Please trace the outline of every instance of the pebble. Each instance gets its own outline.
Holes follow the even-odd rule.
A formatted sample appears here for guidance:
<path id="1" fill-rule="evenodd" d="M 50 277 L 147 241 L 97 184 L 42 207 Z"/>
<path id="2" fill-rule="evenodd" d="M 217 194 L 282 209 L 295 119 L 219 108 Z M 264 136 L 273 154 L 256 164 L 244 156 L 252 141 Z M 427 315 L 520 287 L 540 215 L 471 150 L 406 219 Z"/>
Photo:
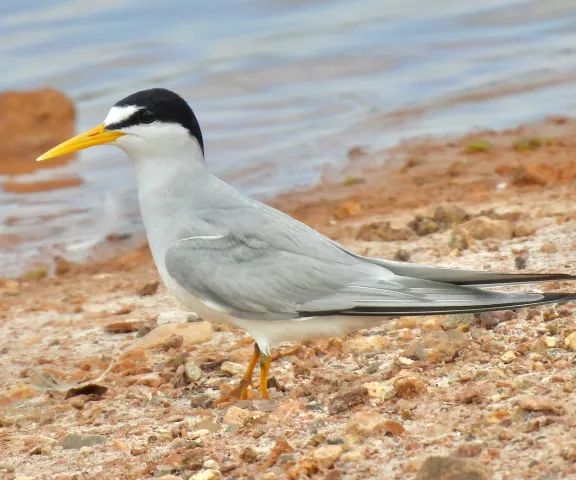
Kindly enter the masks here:
<path id="1" fill-rule="evenodd" d="M 410 366 L 414 364 L 414 360 L 411 359 L 403 356 L 400 356 L 396 361 L 397 364 L 401 366 Z"/>
<path id="2" fill-rule="evenodd" d="M 204 462 L 203 467 L 204 468 L 206 469 L 219 470 L 220 466 L 217 462 L 212 459 L 209 459 Z"/>
<path id="3" fill-rule="evenodd" d="M 178 310 L 176 311 L 164 311 L 158 314 L 157 321 L 158 325 L 172 324 L 177 323 L 186 323 L 189 314 L 190 313 Z"/>
<path id="4" fill-rule="evenodd" d="M 231 406 L 226 413 L 223 418 L 222 423 L 228 425 L 242 425 L 246 419 L 250 414 L 250 412 L 246 410 L 239 408 L 235 406 Z"/>
<path id="5" fill-rule="evenodd" d="M 460 207 L 452 205 L 446 205 L 437 207 L 434 213 L 433 217 L 436 222 L 446 228 L 462 223 L 469 219 L 468 213 Z"/>
<path id="6" fill-rule="evenodd" d="M 171 323 L 159 326 L 143 337 L 138 339 L 130 346 L 130 350 L 137 349 L 153 349 L 159 347 L 169 338 L 173 335 L 182 337 L 182 346 L 187 347 L 209 341 L 212 337 L 212 327 L 210 323 L 204 321 L 193 323 Z"/>
<path id="7" fill-rule="evenodd" d="M 408 227 L 410 228 L 420 236 L 428 235 L 439 231 L 440 227 L 437 222 L 433 219 L 429 217 L 425 217 L 421 215 L 416 215 L 414 219 L 410 223 L 409 221 Z"/>
<path id="8" fill-rule="evenodd" d="M 382 382 L 369 382 L 362 385 L 368 390 L 368 396 L 372 398 L 377 398 L 386 399 L 393 398 L 396 394 L 396 392 L 393 385 L 388 383 Z"/>
<path id="9" fill-rule="evenodd" d="M 453 315 L 448 315 L 440 320 L 440 326 L 445 330 L 452 330 L 456 329 L 459 325 L 464 324 L 471 325 L 475 323 L 475 319 L 473 314 L 455 314 Z"/>
<path id="10" fill-rule="evenodd" d="M 558 248 L 555 243 L 551 242 L 546 242 L 541 246 L 540 250 L 542 253 L 546 253 L 550 254 L 558 252 Z"/>
<path id="11" fill-rule="evenodd" d="M 401 376 L 394 381 L 393 384 L 395 395 L 395 397 L 400 398 L 409 399 L 421 396 L 427 393 L 427 389 L 425 385 L 421 379 L 417 377 L 413 376 Z"/>
<path id="12" fill-rule="evenodd" d="M 477 315 L 480 322 L 481 326 L 487 329 L 492 329 L 501 323 L 509 321 L 516 317 L 516 313 L 511 310 L 503 310 L 505 311 L 483 312 Z"/>
<path id="13" fill-rule="evenodd" d="M 151 387 L 158 387 L 163 381 L 161 377 L 156 373 L 147 373 L 139 375 L 133 375 L 131 379 L 135 385 L 139 385 Z"/>
<path id="14" fill-rule="evenodd" d="M 411 343 L 403 354 L 403 356 L 415 358 L 419 360 L 436 363 L 441 362 L 450 362 L 458 352 L 467 346 L 469 342 L 465 334 L 457 330 L 451 330 L 446 332 L 442 331 L 436 331 L 428 333 L 417 339 Z"/>
<path id="15" fill-rule="evenodd" d="M 162 478 L 165 476 L 169 476 L 174 469 L 171 465 L 160 465 L 155 468 L 154 475 L 154 477 L 158 478 Z"/>
<path id="16" fill-rule="evenodd" d="M 354 353 L 358 354 L 379 353 L 390 347 L 391 343 L 390 339 L 387 337 L 379 335 L 372 336 L 355 338 L 345 341 L 343 345 L 343 349 L 344 353 Z"/>
<path id="17" fill-rule="evenodd" d="M 212 421 L 208 420 L 202 420 L 194 425 L 195 431 L 203 430 L 207 430 L 211 433 L 217 433 L 221 428 L 221 426 Z"/>
<path id="18" fill-rule="evenodd" d="M 108 324 L 105 328 L 107 332 L 114 333 L 128 333 L 138 331 L 142 326 L 144 322 L 138 321 L 127 321 L 125 322 L 116 322 Z"/>
<path id="19" fill-rule="evenodd" d="M 311 458 L 317 461 L 321 469 L 327 469 L 333 466 L 339 459 L 343 452 L 342 446 L 338 445 L 324 445 L 315 449 L 311 454 Z"/>
<path id="20" fill-rule="evenodd" d="M 209 408 L 212 404 L 212 399 L 209 395 L 200 393 L 195 395 L 191 396 L 190 401 L 190 406 L 193 408 Z"/>
<path id="21" fill-rule="evenodd" d="M 368 224 L 362 226 L 356 235 L 357 240 L 372 242 L 370 241 L 401 241 L 408 240 L 415 237 L 414 232 L 408 228 L 395 228 L 391 226 L 390 222 L 386 221 L 381 222 L 375 222 Z"/>
<path id="22" fill-rule="evenodd" d="M 155 294 L 159 286 L 159 281 L 154 281 L 147 283 L 140 288 L 138 289 L 137 294 L 140 296 L 150 296 Z"/>
<path id="23" fill-rule="evenodd" d="M 210 435 L 211 432 L 207 429 L 202 429 L 191 432 L 188 434 L 188 438 L 193 439 L 197 439 L 201 437 L 203 437 L 207 435 Z"/>
<path id="24" fill-rule="evenodd" d="M 573 332 L 564 339 L 564 342 L 567 348 L 573 351 L 576 351 L 576 332 Z"/>
<path id="25" fill-rule="evenodd" d="M 490 238 L 506 240 L 507 239 L 512 239 L 514 231 L 513 225 L 510 221 L 492 219 L 485 216 L 480 216 L 466 222 L 461 225 L 461 228 L 468 232 L 469 235 L 478 240 L 482 240 Z"/>
<path id="26" fill-rule="evenodd" d="M 240 377 L 244 374 L 245 368 L 243 365 L 229 361 L 224 361 L 219 369 L 224 373 L 231 376 L 236 376 Z"/>
<path id="27" fill-rule="evenodd" d="M 464 458 L 453 457 L 431 456 L 426 459 L 417 474 L 416 480 L 460 479 L 473 480 L 490 480 L 492 476 L 488 468 L 478 461 Z"/>
<path id="28" fill-rule="evenodd" d="M 182 346 L 184 340 L 182 336 L 176 334 L 172 334 L 163 341 L 157 346 L 164 351 L 167 351 L 173 348 L 176 349 Z"/>
<path id="29" fill-rule="evenodd" d="M 562 450 L 561 454 L 563 458 L 572 462 L 576 462 L 576 443 L 572 443 L 566 447 Z"/>
<path id="30" fill-rule="evenodd" d="M 220 480 L 224 478 L 219 470 L 209 469 L 210 470 L 205 470 L 198 473 L 197 473 L 188 479 L 190 480 Z"/>
<path id="31" fill-rule="evenodd" d="M 360 452 L 356 451 L 348 451 L 343 453 L 341 457 L 341 461 L 347 463 L 357 463 L 363 460 L 365 458 L 364 457 Z"/>
<path id="32" fill-rule="evenodd" d="M 403 426 L 397 422 L 388 420 L 385 416 L 377 412 L 372 411 L 368 412 L 359 412 L 352 416 L 348 423 L 347 428 L 348 431 L 354 434 L 367 437 L 375 433 L 388 434 L 395 436 L 401 435 L 405 430 Z"/>
<path id="33" fill-rule="evenodd" d="M 408 262 L 411 258 L 411 254 L 408 250 L 404 249 L 398 249 L 395 253 L 394 255 L 394 259 L 398 261 L 404 262 Z"/>
<path id="34" fill-rule="evenodd" d="M 529 395 L 518 398 L 515 403 L 519 408 L 524 410 L 541 412 L 556 415 L 562 415 L 564 412 L 564 407 L 558 402 L 550 398 Z"/>
<path id="35" fill-rule="evenodd" d="M 363 436 L 369 436 L 373 434 L 385 420 L 385 417 L 379 413 L 374 411 L 362 412 L 357 413 L 351 417 L 346 428 L 349 432 Z"/>
<path id="36" fill-rule="evenodd" d="M 117 439 L 115 439 L 114 438 L 113 443 L 116 449 L 123 452 L 127 452 L 128 451 L 128 447 L 126 444 L 121 441 Z"/>
<path id="37" fill-rule="evenodd" d="M 173 475 L 171 474 L 167 474 L 169 475 L 164 475 L 158 478 L 158 480 L 182 480 L 182 477 Z"/>
<path id="38" fill-rule="evenodd" d="M 460 251 L 465 250 L 469 248 L 472 241 L 467 231 L 461 228 L 457 228 L 452 231 L 449 243 L 450 248 L 459 250 Z"/>
<path id="39" fill-rule="evenodd" d="M 275 480 L 278 478 L 275 472 L 268 472 L 260 475 L 260 479 L 263 480 Z"/>
<path id="40" fill-rule="evenodd" d="M 85 446 L 89 447 L 91 446 L 103 444 L 108 440 L 106 436 L 96 435 L 66 434 L 68 435 L 64 436 L 60 442 L 64 450 L 65 449 L 80 449 Z"/>
<path id="41" fill-rule="evenodd" d="M 134 456 L 138 456 L 143 454 L 147 452 L 147 447 L 143 445 L 135 445 L 130 451 L 130 453 Z"/>
<path id="42" fill-rule="evenodd" d="M 362 386 L 341 393 L 334 396 L 331 400 L 328 407 L 330 415 L 332 415 L 344 412 L 356 406 L 364 403 L 368 397 L 368 391 L 366 387 Z"/>
<path id="43" fill-rule="evenodd" d="M 456 450 L 454 454 L 455 456 L 463 458 L 468 458 L 475 457 L 479 456 L 482 451 L 482 444 L 478 442 L 474 443 L 470 442 L 471 443 L 466 443 L 459 446 Z"/>
<path id="44" fill-rule="evenodd" d="M 266 470 L 275 465 L 281 455 L 285 453 L 290 453 L 294 451 L 293 447 L 284 439 L 280 437 L 276 437 L 275 444 L 270 453 L 267 460 L 264 463 L 261 468 L 261 470 Z"/>
<path id="45" fill-rule="evenodd" d="M 526 268 L 527 266 L 527 260 L 522 256 L 516 256 L 514 260 L 516 269 L 518 270 L 522 270 Z"/>
<path id="46" fill-rule="evenodd" d="M 130 313 L 134 310 L 134 306 L 132 305 L 124 305 L 117 309 L 118 310 L 114 311 L 114 315 L 119 315 L 117 316 L 125 315 Z"/>
<path id="47" fill-rule="evenodd" d="M 202 378 L 204 372 L 200 368 L 195 362 L 191 360 L 187 360 L 184 365 L 184 374 L 188 382 L 196 382 Z"/>
<path id="48" fill-rule="evenodd" d="M 500 358 L 500 360 L 504 363 L 509 364 L 513 362 L 516 358 L 516 356 L 514 352 L 512 351 L 506 351 Z"/>
<path id="49" fill-rule="evenodd" d="M 245 462 L 248 463 L 253 463 L 257 461 L 258 459 L 258 454 L 253 448 L 248 446 L 248 447 L 243 448 L 245 449 L 240 453 L 240 459 Z"/>
<path id="50" fill-rule="evenodd" d="M 79 451 L 80 455 L 87 456 L 93 452 L 93 448 L 86 446 L 84 446 L 79 449 Z"/>

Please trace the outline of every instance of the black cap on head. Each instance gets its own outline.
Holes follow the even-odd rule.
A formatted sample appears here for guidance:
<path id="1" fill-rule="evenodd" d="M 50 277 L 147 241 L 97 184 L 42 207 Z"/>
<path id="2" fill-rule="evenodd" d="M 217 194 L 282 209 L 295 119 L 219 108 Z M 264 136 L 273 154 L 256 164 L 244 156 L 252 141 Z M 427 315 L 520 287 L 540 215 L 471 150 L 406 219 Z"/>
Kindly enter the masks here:
<path id="1" fill-rule="evenodd" d="M 141 107 L 143 108 L 123 121 L 110 125 L 105 126 L 110 130 L 118 129 L 140 124 L 151 123 L 156 120 L 166 123 L 176 123 L 181 125 L 188 130 L 193 137 L 197 139 L 202 150 L 204 153 L 204 145 L 201 130 L 197 119 L 191 108 L 185 100 L 177 94 L 169 90 L 162 88 L 152 88 L 154 89 L 143 90 L 132 94 L 117 102 L 114 106 L 119 107 L 132 106 Z"/>

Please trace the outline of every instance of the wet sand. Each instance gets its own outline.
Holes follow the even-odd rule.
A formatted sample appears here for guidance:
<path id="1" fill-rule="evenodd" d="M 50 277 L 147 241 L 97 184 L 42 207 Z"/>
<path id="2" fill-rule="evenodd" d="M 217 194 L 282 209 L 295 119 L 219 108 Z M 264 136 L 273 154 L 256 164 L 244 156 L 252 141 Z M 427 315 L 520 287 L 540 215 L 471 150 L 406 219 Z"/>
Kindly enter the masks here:
<path id="1" fill-rule="evenodd" d="M 236 381 L 237 363 L 245 365 L 251 352 L 251 339 L 239 330 L 193 322 L 158 281 L 149 250 L 145 246 L 104 261 L 78 265 L 58 260 L 54 278 L 34 269 L 22 278 L 0 280 L 0 360 L 4 367 L 0 377 L 0 477 L 10 479 L 21 477 L 65 479 L 80 478 L 220 478 L 414 478 L 430 455 L 450 456 L 457 470 L 476 469 L 482 479 L 567 478 L 576 474 L 574 351 L 576 347 L 573 304 L 481 316 L 403 317 L 373 330 L 307 345 L 273 362 L 272 402 L 251 399 L 236 406 L 212 407 L 209 402 Z M 504 132 L 479 131 L 459 138 L 415 140 L 381 152 L 352 148 L 345 171 L 326 171 L 320 186 L 281 195 L 270 203 L 360 253 L 443 266 L 510 271 L 575 273 L 576 247 L 576 120 L 559 117 Z M 554 283 L 536 286 L 544 291 L 574 291 L 574 285 Z M 79 392 L 70 389 L 84 382 L 97 384 Z"/>

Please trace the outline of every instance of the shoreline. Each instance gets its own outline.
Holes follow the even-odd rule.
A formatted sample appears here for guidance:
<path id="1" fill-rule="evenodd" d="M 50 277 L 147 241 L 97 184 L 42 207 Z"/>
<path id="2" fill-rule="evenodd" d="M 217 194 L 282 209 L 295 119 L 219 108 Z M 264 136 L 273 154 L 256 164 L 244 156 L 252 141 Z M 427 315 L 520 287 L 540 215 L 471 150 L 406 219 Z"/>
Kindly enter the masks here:
<path id="1" fill-rule="evenodd" d="M 116 478 L 188 478 L 200 471 L 217 470 L 226 478 L 307 478 L 317 473 L 325 478 L 370 478 L 384 474 L 397 479 L 413 478 L 431 455 L 448 456 L 482 471 L 485 478 L 527 478 L 576 474 L 576 444 L 567 438 L 576 418 L 572 365 L 576 348 L 575 304 L 541 307 L 500 315 L 404 317 L 378 328 L 307 345 L 273 362 L 274 394 L 271 403 L 251 399 L 238 405 L 215 409 L 208 402 L 235 382 L 236 370 L 247 362 L 252 348 L 250 338 L 240 330 L 193 320 L 160 284 L 147 244 L 110 258 L 78 265 L 57 260 L 54 278 L 32 271 L 18 279 L 0 279 L 0 358 L 6 366 L 0 377 L 0 444 L 6 453 L 0 468 L 2 478 L 28 477 L 67 480 L 80 473 L 87 478 L 100 478 L 103 472 Z M 455 138 L 409 141 L 387 150 L 350 149 L 350 164 L 341 172 L 327 171 L 323 182 L 314 187 L 287 192 L 268 202 L 360 254 L 453 267 L 509 271 L 575 273 L 576 247 L 576 118 L 552 117 L 534 124 L 500 132 L 480 131 Z M 569 291 L 574 286 L 556 282 L 532 287 L 544 291 Z M 70 386 L 86 383 L 106 388 L 91 388 L 70 396 Z M 72 432 L 85 438 L 69 448 Z M 163 331 L 183 338 L 182 342 L 160 336 Z"/>
<path id="2" fill-rule="evenodd" d="M 480 130 L 456 137 L 410 139 L 390 148 L 372 151 L 363 147 L 353 147 L 348 152 L 349 163 L 342 168 L 334 169 L 327 166 L 320 182 L 312 186 L 296 187 L 263 201 L 268 204 L 290 215 L 338 241 L 347 241 L 351 230 L 343 226 L 358 224 L 363 218 L 386 216 L 412 209 L 425 209 L 431 197 L 438 204 L 472 205 L 497 199 L 504 200 L 544 189 L 567 186 L 576 179 L 576 119 L 562 116 L 550 116 L 540 121 L 500 131 Z M 68 267 L 97 269 L 112 263 L 133 251 L 147 250 L 144 231 L 130 235 L 127 240 L 113 233 L 92 251 L 85 254 L 90 260 L 77 263 L 63 259 L 56 253 L 52 254 L 53 265 L 46 267 L 37 259 L 31 262 L 32 277 L 40 270 L 58 270 L 59 264 L 66 263 Z M 27 274 L 10 278 L 25 279 Z"/>

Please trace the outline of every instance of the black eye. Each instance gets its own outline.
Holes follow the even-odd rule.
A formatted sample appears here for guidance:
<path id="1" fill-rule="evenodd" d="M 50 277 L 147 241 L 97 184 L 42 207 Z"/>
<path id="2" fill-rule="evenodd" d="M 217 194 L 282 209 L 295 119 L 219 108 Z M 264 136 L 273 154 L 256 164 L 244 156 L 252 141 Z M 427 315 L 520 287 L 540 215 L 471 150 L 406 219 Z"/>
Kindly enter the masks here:
<path id="1" fill-rule="evenodd" d="M 145 124 L 150 124 L 156 121 L 156 115 L 152 112 L 148 110 L 145 110 L 140 113 L 141 122 Z"/>

